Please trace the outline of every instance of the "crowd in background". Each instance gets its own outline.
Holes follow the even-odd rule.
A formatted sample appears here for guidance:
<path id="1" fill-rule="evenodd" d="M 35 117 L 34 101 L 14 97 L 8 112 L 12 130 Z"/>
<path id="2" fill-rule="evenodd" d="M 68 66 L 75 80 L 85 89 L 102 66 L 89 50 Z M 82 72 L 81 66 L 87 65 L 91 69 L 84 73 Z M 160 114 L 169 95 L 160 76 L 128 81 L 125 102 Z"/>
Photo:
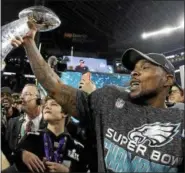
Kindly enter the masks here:
<path id="1" fill-rule="evenodd" d="M 88 163 L 86 159 L 83 160 L 83 157 L 88 157 L 87 154 L 88 153 L 84 148 L 86 141 L 86 132 L 84 127 L 82 123 L 74 123 L 70 116 L 64 114 L 64 119 L 56 116 L 58 112 L 58 115 L 63 114 L 62 108 L 54 99 L 47 97 L 41 99 L 40 95 L 39 90 L 36 85 L 32 84 L 28 84 L 23 88 L 21 93 L 13 93 L 9 87 L 5 87 L 1 88 L 1 119 L 2 127 L 1 125 L 2 157 L 2 169 L 4 172 L 15 171 L 26 171 L 34 169 L 34 163 L 28 159 L 35 157 L 35 163 L 40 164 L 40 171 L 44 171 L 44 166 L 39 160 L 40 151 L 33 149 L 33 145 L 38 149 L 38 141 L 40 140 L 35 138 L 34 133 L 31 136 L 30 132 L 36 132 L 40 130 L 41 133 L 47 129 L 48 124 L 52 122 L 51 119 L 57 120 L 58 121 L 62 120 L 62 124 L 59 123 L 60 127 L 63 127 L 62 132 L 67 132 L 71 136 L 70 140 L 78 141 L 79 146 L 75 146 L 77 150 L 82 146 L 83 151 L 79 151 L 83 161 L 82 161 L 76 165 L 80 165 L 80 167 L 75 167 L 73 162 L 73 166 L 74 172 L 86 172 L 90 171 L 88 165 Z M 176 84 L 171 87 L 168 96 L 166 100 L 167 107 L 172 107 L 180 109 L 184 109 L 184 91 L 180 85 Z M 96 86 L 94 85 L 93 81 L 87 81 L 88 78 L 85 76 L 89 73 L 84 74 L 79 84 L 79 88 L 89 94 L 95 90 L 96 90 Z M 24 152 L 20 154 L 20 150 L 21 151 L 32 148 L 34 153 L 28 152 Z M 69 169 L 66 170 L 67 166 L 60 169 L 63 171 L 69 171 Z M 48 111 L 49 112 L 45 111 L 47 102 L 50 106 L 47 107 Z M 56 104 L 61 109 L 59 113 Z M 69 150 L 69 148 L 65 146 L 64 150 Z M 55 117 L 52 117 L 47 116 L 47 113 L 51 115 Z M 30 118 L 33 121 L 30 125 Z M 25 138 L 22 143 L 22 145 L 20 141 Z M 36 144 L 33 143 L 37 140 Z M 64 153 L 67 151 L 63 151 Z"/>
<path id="2" fill-rule="evenodd" d="M 23 89 L 21 93 L 14 93 L 9 87 L 5 87 L 1 88 L 1 124 L 2 122 L 1 131 L 1 140 L 2 144 L 1 148 L 2 154 L 2 169 L 4 172 L 19 171 L 23 171 L 34 170 L 34 162 L 33 165 L 29 159 L 33 157 L 37 157 L 41 151 L 36 151 L 32 147 L 35 146 L 38 150 L 38 143 L 34 145 L 35 139 L 28 133 L 32 132 L 36 132 L 40 130 L 40 134 L 41 133 L 46 130 L 49 123 L 52 118 L 56 121 L 63 120 L 59 124 L 59 133 L 62 126 L 62 133 L 65 132 L 67 137 L 70 136 L 68 140 L 69 146 L 63 148 L 63 153 L 69 152 L 71 147 L 71 158 L 67 158 L 66 164 L 70 167 L 70 171 L 79 172 L 87 172 L 89 169 L 88 164 L 83 157 L 88 152 L 84 148 L 86 137 L 86 133 L 82 123 L 77 123 L 72 120 L 70 115 L 65 115 L 64 118 L 48 117 L 47 112 L 44 111 L 44 107 L 46 109 L 47 102 L 50 106 L 47 107 L 48 113 L 53 116 L 57 116 L 58 107 L 56 109 L 56 104 L 61 109 L 58 113 L 58 115 L 63 114 L 62 107 L 54 100 L 48 97 L 41 98 L 40 92 L 37 86 L 33 84 L 26 84 Z M 80 89 L 90 94 L 90 93 L 96 89 L 96 87 L 92 81 L 88 82 L 84 81 L 86 78 L 86 74 L 84 74 L 79 84 L 79 89 Z M 29 152 L 24 152 L 20 154 L 20 151 L 24 150 L 28 148 L 30 152 L 30 146 L 36 155 L 33 154 Z M 55 172 L 69 172 L 65 168 L 60 169 Z M 79 164 L 73 163 L 71 166 L 71 160 L 75 160 L 75 156 Z M 39 171 L 43 171 L 42 166 L 45 166 L 41 164 Z M 22 137 L 27 138 L 23 140 L 22 145 L 20 141 L 24 138 Z M 80 159 L 84 161 L 79 161 L 79 154 L 80 155 Z M 36 162 L 40 163 L 37 158 Z M 56 138 L 56 143 L 59 142 Z M 29 143 L 29 146 L 24 143 Z M 78 150 L 76 151 L 73 153 L 74 150 Z M 27 135 L 29 137 L 24 137 Z M 73 166 L 76 164 L 78 166 Z M 38 142 L 38 139 L 35 140 Z M 42 143 L 41 146 L 42 151 Z M 27 169 L 31 167 L 33 168 Z"/>

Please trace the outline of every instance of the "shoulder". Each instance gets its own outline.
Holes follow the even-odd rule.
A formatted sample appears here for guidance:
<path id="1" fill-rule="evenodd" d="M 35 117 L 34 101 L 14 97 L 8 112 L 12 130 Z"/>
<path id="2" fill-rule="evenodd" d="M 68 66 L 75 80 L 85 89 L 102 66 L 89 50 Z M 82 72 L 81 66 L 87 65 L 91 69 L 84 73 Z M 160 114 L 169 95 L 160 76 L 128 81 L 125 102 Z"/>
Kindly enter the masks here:
<path id="1" fill-rule="evenodd" d="M 172 106 L 168 108 L 178 108 L 176 109 L 184 110 L 185 108 L 185 104 L 183 103 L 177 103 Z"/>
<path id="2" fill-rule="evenodd" d="M 80 142 L 72 137 L 70 136 L 72 135 L 67 135 L 68 141 L 68 146 L 69 144 L 71 149 L 71 147 L 74 148 L 79 149 L 83 149 L 84 147 L 84 145 Z"/>
<path id="3" fill-rule="evenodd" d="M 24 115 L 19 116 L 15 117 L 9 119 L 8 124 L 11 125 L 18 123 L 19 123 L 19 122 L 24 120 Z"/>
<path id="4" fill-rule="evenodd" d="M 107 85 L 103 87 L 99 89 L 98 89 L 91 94 L 91 97 L 105 97 L 103 98 L 112 97 L 116 97 L 120 96 L 126 99 L 128 98 L 128 91 L 127 93 L 123 87 L 119 87 L 115 85 Z"/>

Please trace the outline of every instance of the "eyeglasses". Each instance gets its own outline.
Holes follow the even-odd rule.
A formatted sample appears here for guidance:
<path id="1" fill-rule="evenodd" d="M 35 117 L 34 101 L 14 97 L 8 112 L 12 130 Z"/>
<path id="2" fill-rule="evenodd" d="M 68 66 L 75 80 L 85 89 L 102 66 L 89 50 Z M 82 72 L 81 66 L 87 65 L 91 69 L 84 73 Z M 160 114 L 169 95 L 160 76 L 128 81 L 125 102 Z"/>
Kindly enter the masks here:
<path id="1" fill-rule="evenodd" d="M 172 90 L 171 89 L 170 94 L 177 94 L 177 93 L 181 94 L 182 93 L 178 90 Z"/>
<path id="2" fill-rule="evenodd" d="M 20 97 L 31 96 L 39 96 L 37 94 L 27 93 L 23 93 L 23 95 L 22 93 Z"/>

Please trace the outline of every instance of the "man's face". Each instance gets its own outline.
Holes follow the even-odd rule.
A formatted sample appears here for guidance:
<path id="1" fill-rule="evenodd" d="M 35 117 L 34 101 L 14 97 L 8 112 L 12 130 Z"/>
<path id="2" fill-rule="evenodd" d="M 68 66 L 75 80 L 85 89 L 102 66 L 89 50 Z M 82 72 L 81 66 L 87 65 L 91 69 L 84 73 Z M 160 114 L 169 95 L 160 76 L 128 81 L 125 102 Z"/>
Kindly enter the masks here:
<path id="1" fill-rule="evenodd" d="M 2 93 L 1 94 L 1 102 L 2 106 L 4 106 L 6 108 L 10 108 L 12 105 L 12 98 L 10 93 L 4 93 L 6 92 Z"/>
<path id="2" fill-rule="evenodd" d="M 25 86 L 23 89 L 20 97 L 22 101 L 22 111 L 23 109 L 26 113 L 27 110 L 32 110 L 36 108 L 37 107 L 36 102 L 37 97 L 38 99 L 38 92 L 36 88 L 37 87 L 31 86 Z"/>
<path id="3" fill-rule="evenodd" d="M 143 59 L 144 60 L 139 60 L 136 64 L 134 69 L 132 73 L 132 77 L 130 83 L 130 95 L 131 99 L 136 99 L 144 97 L 152 97 L 157 96 L 160 91 L 164 89 L 164 86 L 167 79 L 167 75 L 165 71 L 160 67 L 153 64 L 148 61 Z"/>
<path id="4" fill-rule="evenodd" d="M 172 103 L 183 102 L 184 98 L 183 94 L 182 93 L 178 87 L 174 86 L 173 86 L 170 92 L 168 100 L 170 100 L 168 101 Z"/>
<path id="5" fill-rule="evenodd" d="M 85 66 L 83 61 L 80 61 L 80 66 L 83 67 Z"/>
<path id="6" fill-rule="evenodd" d="M 64 118 L 64 114 L 62 113 L 62 109 L 60 105 L 53 99 L 49 99 L 48 102 L 47 100 L 43 107 L 43 114 L 44 120 L 48 121 L 49 122 L 53 122 L 62 120 Z"/>

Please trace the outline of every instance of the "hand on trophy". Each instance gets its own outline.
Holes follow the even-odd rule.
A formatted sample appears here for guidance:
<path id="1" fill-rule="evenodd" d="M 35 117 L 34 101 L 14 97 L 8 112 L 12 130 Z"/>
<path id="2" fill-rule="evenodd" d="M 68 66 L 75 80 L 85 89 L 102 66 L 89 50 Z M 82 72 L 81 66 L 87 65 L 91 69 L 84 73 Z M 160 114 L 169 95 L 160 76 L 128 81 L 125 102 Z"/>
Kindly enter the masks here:
<path id="1" fill-rule="evenodd" d="M 15 36 L 15 39 L 12 39 L 11 43 L 14 47 L 18 47 L 25 44 L 26 42 L 30 40 L 34 40 L 37 30 L 37 29 L 34 23 L 30 21 L 27 22 L 27 23 L 30 29 L 29 32 L 27 32 L 25 36 L 21 37 L 19 36 Z"/>
<path id="2" fill-rule="evenodd" d="M 50 31 L 60 26 L 61 22 L 58 16 L 51 10 L 43 6 L 34 6 L 25 9 L 19 12 L 19 19 L 5 25 L 1 27 L 2 34 L 1 41 L 2 45 L 1 58 L 2 59 L 4 60 L 11 50 L 12 50 L 14 46 L 15 48 L 21 46 L 19 45 L 24 45 L 24 46 L 34 43 L 34 39 L 36 31 L 41 32 L 45 32 Z"/>

